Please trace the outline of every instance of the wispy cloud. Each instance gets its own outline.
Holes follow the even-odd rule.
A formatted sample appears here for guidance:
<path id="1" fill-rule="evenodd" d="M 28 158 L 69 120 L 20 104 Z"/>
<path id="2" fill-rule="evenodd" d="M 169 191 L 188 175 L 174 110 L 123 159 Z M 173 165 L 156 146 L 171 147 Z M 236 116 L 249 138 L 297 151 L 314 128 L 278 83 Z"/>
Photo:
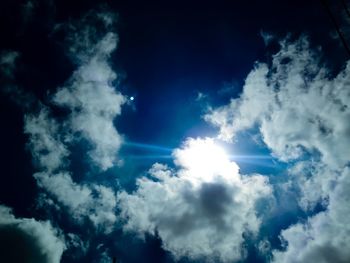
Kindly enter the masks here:
<path id="1" fill-rule="evenodd" d="M 14 71 L 16 67 L 16 60 L 18 59 L 19 55 L 19 53 L 15 51 L 11 51 L 10 50 L 6 51 L 2 51 L 0 54 L 0 70 L 2 74 L 9 78 L 13 78 L 14 74 Z"/>

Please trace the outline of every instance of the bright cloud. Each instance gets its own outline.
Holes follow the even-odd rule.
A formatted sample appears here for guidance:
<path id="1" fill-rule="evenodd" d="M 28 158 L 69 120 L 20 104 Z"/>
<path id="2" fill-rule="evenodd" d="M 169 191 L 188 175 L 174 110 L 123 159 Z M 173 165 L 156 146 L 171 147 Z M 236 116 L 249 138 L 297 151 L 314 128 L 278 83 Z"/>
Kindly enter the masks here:
<path id="1" fill-rule="evenodd" d="M 345 251 L 350 251 L 346 219 L 350 216 L 348 209 L 348 192 L 350 192 L 348 170 L 350 151 L 349 133 L 350 129 L 350 81 L 350 63 L 334 77 L 320 62 L 320 53 L 310 50 L 307 39 L 302 38 L 292 43 L 287 40 L 281 42 L 281 50 L 273 56 L 271 66 L 264 63 L 257 63 L 246 79 L 242 95 L 237 99 L 232 99 L 230 104 L 213 110 L 205 116 L 207 120 L 220 128 L 220 137 L 227 140 L 232 140 L 239 132 L 254 128 L 258 128 L 264 142 L 271 150 L 276 157 L 283 161 L 294 161 L 294 165 L 289 172 L 293 181 L 297 183 L 301 193 L 300 204 L 305 210 L 313 209 L 318 203 L 322 203 L 327 209 L 309 218 L 306 223 L 298 223 L 281 232 L 281 239 L 285 242 L 286 251 L 274 251 L 274 262 L 346 262 L 350 261 L 350 254 Z"/>
<path id="2" fill-rule="evenodd" d="M 125 221 L 124 229 L 142 234 L 148 233 L 154 235 L 158 235 L 162 240 L 164 249 L 170 251 L 176 258 L 187 257 L 194 259 L 218 259 L 225 262 L 237 260 L 244 258 L 244 250 L 242 246 L 245 234 L 253 236 L 258 232 L 261 221 L 255 208 L 257 201 L 270 195 L 271 189 L 266 178 L 260 175 L 243 176 L 239 174 L 238 164 L 232 163 L 222 149 L 215 145 L 212 139 L 205 139 L 188 139 L 180 149 L 176 149 L 173 154 L 177 168 L 173 170 L 162 164 L 154 164 L 148 173 L 152 178 L 145 177 L 139 178 L 137 182 L 137 189 L 132 195 L 123 191 L 118 194 L 119 206 L 121 210 L 121 216 Z"/>
<path id="3" fill-rule="evenodd" d="M 350 111 L 348 106 L 350 98 L 350 94 L 348 90 L 350 65 L 348 66 L 334 78 L 329 78 L 330 74 L 326 68 L 321 67 L 318 54 L 309 49 L 308 41 L 303 38 L 291 44 L 286 41 L 281 43 L 281 50 L 273 56 L 272 64 L 270 68 L 265 63 L 258 63 L 245 80 L 244 90 L 239 99 L 231 100 L 230 104 L 214 110 L 204 117 L 209 121 L 220 128 L 220 137 L 227 140 L 231 140 L 237 132 L 254 127 L 254 125 L 258 125 L 265 144 L 281 159 L 287 161 L 300 157 L 305 149 L 310 152 L 316 149 L 321 155 L 322 161 L 332 167 L 344 166 L 349 160 L 350 150 L 348 146 L 348 138 Z"/>
<path id="4" fill-rule="evenodd" d="M 117 35 L 111 32 L 106 33 L 101 39 L 95 39 L 97 33 L 93 30 L 91 26 L 86 27 L 82 26 L 83 28 L 71 35 L 72 48 L 78 53 L 71 53 L 72 58 L 79 66 L 65 86 L 61 88 L 54 94 L 53 99 L 55 104 L 70 109 L 69 125 L 73 133 L 79 133 L 93 145 L 93 148 L 89 154 L 93 162 L 103 170 L 110 168 L 114 165 L 117 160 L 117 153 L 123 140 L 113 125 L 114 120 L 121 112 L 121 106 L 126 102 L 126 98 L 122 95 L 113 87 L 113 82 L 117 79 L 117 74 L 113 71 L 108 62 L 109 57 L 116 47 L 117 43 Z M 109 25 L 109 14 L 99 15 L 108 30 Z M 88 21 L 89 15 L 80 22 L 81 26 L 88 22 L 89 26 L 92 21 Z"/>
<path id="5" fill-rule="evenodd" d="M 350 256 L 350 251 L 349 247 L 350 239 L 349 235 L 350 231 L 349 221 L 350 215 L 349 201 L 350 199 L 350 172 L 348 166 L 342 173 L 338 180 L 336 185 L 332 192 L 329 192 L 329 204 L 328 209 L 324 212 L 319 213 L 309 219 L 305 224 L 301 223 L 294 225 L 287 229 L 282 231 L 281 236 L 282 240 L 287 242 L 287 251 L 283 251 L 274 250 L 274 262 L 293 263 L 313 262 L 332 263 L 342 263 L 349 262 Z"/>
<path id="6" fill-rule="evenodd" d="M 87 217 L 96 227 L 98 229 L 108 233 L 113 229 L 116 218 L 115 211 L 116 203 L 115 194 L 110 188 L 100 185 L 96 185 L 78 184 L 73 181 L 69 173 L 62 172 L 55 174 L 49 174 L 44 172 L 42 173 L 35 173 L 34 175 L 39 185 L 56 198 L 57 201 L 69 210 L 69 214 L 75 219 L 81 221 Z"/>

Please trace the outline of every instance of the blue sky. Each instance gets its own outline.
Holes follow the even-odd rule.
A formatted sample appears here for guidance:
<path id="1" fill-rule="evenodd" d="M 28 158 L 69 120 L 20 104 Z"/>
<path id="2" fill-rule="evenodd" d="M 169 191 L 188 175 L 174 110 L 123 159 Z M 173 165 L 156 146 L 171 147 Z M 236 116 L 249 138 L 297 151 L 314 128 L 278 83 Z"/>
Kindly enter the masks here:
<path id="1" fill-rule="evenodd" d="M 112 262 L 113 256 L 120 262 L 273 262 L 277 263 L 306 262 L 349 262 L 349 153 L 349 70 L 348 55 L 343 47 L 326 11 L 319 1 L 257 1 L 245 4 L 226 1 L 153 3 L 110 1 L 51 1 L 30 0 L 0 3 L 0 31 L 4 38 L 0 44 L 1 104 L 0 116 L 3 124 L 0 131 L 2 174 L 0 188 L 0 245 L 5 252 L 0 257 L 1 262 Z M 342 0 L 329 5 L 346 39 L 350 42 L 349 19 Z"/>

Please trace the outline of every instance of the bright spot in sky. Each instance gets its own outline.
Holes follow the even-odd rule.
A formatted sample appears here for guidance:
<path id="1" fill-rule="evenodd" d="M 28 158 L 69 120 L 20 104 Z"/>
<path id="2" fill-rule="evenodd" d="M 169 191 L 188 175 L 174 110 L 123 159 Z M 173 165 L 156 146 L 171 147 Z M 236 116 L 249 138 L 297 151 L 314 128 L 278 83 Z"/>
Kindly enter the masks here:
<path id="1" fill-rule="evenodd" d="M 132 97 L 131 95 L 130 100 L 133 101 L 134 99 L 133 95 Z"/>
<path id="2" fill-rule="evenodd" d="M 185 143 L 183 148 L 176 149 L 173 154 L 175 158 L 175 163 L 183 167 L 188 171 L 187 175 L 194 179 L 198 179 L 202 181 L 212 181 L 216 176 L 227 177 L 225 178 L 231 177 L 235 174 L 238 174 L 239 169 L 237 164 L 231 161 L 229 156 L 224 149 L 215 143 L 214 139 L 210 138 L 201 139 L 201 138 L 196 139 L 190 138 Z"/>

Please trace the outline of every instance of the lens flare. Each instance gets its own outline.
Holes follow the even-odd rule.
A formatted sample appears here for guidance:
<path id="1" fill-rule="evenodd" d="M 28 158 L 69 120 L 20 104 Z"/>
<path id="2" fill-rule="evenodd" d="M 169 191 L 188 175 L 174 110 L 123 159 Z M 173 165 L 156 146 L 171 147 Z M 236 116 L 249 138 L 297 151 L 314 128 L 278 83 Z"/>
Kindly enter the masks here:
<path id="1" fill-rule="evenodd" d="M 185 176 L 202 181 L 212 181 L 215 177 L 219 176 L 223 178 L 228 178 L 238 174 L 239 168 L 237 164 L 230 160 L 229 156 L 222 147 L 217 144 L 214 139 L 210 138 L 198 139 L 189 138 L 185 143 L 183 147 L 174 151 L 173 155 L 175 160 L 175 164 L 179 166 L 184 167 L 186 171 Z"/>

